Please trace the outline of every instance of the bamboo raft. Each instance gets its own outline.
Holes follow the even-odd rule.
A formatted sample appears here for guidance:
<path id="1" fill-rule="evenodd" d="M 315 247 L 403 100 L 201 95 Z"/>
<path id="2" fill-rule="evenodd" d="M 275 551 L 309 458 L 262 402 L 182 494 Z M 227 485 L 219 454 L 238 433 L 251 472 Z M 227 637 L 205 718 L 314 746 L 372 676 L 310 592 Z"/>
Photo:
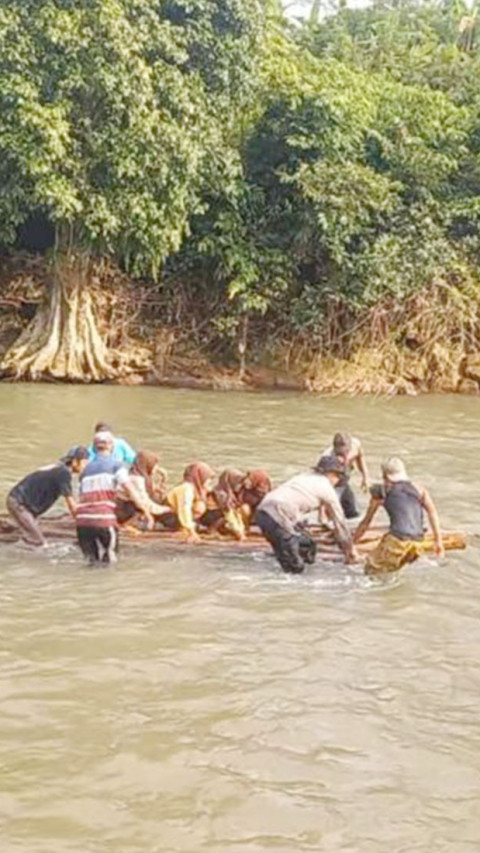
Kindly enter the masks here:
<path id="1" fill-rule="evenodd" d="M 167 547 L 195 549 L 206 549 L 245 553 L 270 550 L 270 545 L 263 537 L 258 528 L 252 527 L 245 541 L 238 541 L 233 538 L 216 534 L 201 534 L 199 543 L 187 542 L 182 533 L 159 529 L 152 531 L 139 530 L 134 532 L 127 530 L 120 530 L 120 542 L 134 548 L 156 548 Z M 343 561 L 343 557 L 332 531 L 318 525 L 312 525 L 307 530 L 317 543 L 318 551 L 318 559 L 328 561 Z M 63 515 L 54 517 L 44 517 L 41 522 L 41 528 L 47 540 L 65 540 L 76 541 L 75 525 L 70 515 Z M 373 526 L 356 546 L 360 555 L 365 555 L 376 547 L 387 530 L 385 526 Z M 15 543 L 21 541 L 21 536 L 18 528 L 6 514 L 0 514 L 0 543 Z M 443 544 L 446 551 L 461 550 L 466 549 L 466 534 L 462 532 L 443 532 Z M 426 532 L 423 544 L 424 553 L 433 552 L 434 542 L 431 534 Z"/>

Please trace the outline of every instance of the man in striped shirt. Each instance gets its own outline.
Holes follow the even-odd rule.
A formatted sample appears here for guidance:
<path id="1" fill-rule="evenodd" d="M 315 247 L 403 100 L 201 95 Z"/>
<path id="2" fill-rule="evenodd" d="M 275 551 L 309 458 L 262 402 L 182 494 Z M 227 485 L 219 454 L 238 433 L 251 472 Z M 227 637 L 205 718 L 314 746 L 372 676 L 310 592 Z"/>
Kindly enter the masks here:
<path id="1" fill-rule="evenodd" d="M 115 510 L 115 494 L 118 487 L 122 486 L 130 499 L 146 517 L 150 528 L 153 527 L 153 519 L 147 506 L 143 504 L 142 498 L 130 481 L 128 471 L 122 462 L 116 460 L 112 454 L 114 443 L 113 435 L 104 429 L 94 435 L 94 446 L 96 453 L 96 458 L 88 464 L 81 475 L 79 489 L 79 502 L 76 515 L 77 535 L 81 550 L 91 564 L 115 562 L 118 548 L 118 528 Z"/>

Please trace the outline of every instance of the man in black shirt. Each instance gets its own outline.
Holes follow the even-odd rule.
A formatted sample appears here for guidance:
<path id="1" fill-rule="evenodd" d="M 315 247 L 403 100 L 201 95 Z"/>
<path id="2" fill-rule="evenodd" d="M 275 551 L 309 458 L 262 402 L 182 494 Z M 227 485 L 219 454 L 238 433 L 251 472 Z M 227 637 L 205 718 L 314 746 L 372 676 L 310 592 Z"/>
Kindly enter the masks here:
<path id="1" fill-rule="evenodd" d="M 72 495 L 72 473 L 80 474 L 88 462 L 88 451 L 86 447 L 80 446 L 70 449 L 58 464 L 44 467 L 28 475 L 15 486 L 8 495 L 6 503 L 8 511 L 18 525 L 24 540 L 29 544 L 36 546 L 44 546 L 46 542 L 38 523 L 37 518 L 47 512 L 60 496 L 64 497 L 70 513 L 75 517 L 76 511 L 76 504 Z"/>

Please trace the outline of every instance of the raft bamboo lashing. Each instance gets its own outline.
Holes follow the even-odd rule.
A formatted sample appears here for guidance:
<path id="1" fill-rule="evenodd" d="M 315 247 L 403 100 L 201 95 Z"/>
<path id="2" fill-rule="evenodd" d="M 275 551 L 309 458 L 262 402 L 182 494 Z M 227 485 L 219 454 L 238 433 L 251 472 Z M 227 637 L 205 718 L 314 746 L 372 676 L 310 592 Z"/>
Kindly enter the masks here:
<path id="1" fill-rule="evenodd" d="M 216 534 L 200 534 L 200 541 L 195 543 L 186 541 L 185 536 L 180 532 L 158 529 L 147 531 L 140 530 L 136 533 L 132 533 L 127 530 L 120 530 L 120 540 L 127 546 L 148 548 L 166 546 L 194 549 L 204 548 L 242 552 L 254 552 L 260 550 L 269 550 L 270 546 L 257 528 L 253 527 L 244 541 L 238 541 L 233 538 Z M 40 522 L 42 531 L 47 540 L 68 540 L 75 541 L 76 537 L 75 525 L 70 515 L 44 517 Z M 333 531 L 317 525 L 308 526 L 308 531 L 317 543 L 319 559 L 334 561 L 343 559 Z M 366 554 L 375 548 L 388 529 L 384 526 L 372 526 L 356 547 L 360 554 Z M 0 514 L 0 543 L 15 543 L 21 541 L 21 536 L 18 528 L 6 514 Z M 462 532 L 449 531 L 442 534 L 443 547 L 447 551 L 464 550 L 467 543 L 466 534 Z M 434 541 L 431 533 L 426 533 L 422 545 L 422 549 L 425 553 L 434 551 Z"/>

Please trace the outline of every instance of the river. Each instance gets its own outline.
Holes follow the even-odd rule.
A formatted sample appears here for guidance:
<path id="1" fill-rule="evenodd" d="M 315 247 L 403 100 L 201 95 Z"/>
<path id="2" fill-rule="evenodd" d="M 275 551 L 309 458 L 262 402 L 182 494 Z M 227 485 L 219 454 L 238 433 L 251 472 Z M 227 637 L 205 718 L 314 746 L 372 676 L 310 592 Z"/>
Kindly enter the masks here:
<path id="1" fill-rule="evenodd" d="M 227 556 L 191 550 L 124 553 L 116 569 L 88 570 L 72 546 L 60 545 L 52 557 L 35 556 L 14 545 L 1 545 L 0 792 L 1 853 L 310 853 L 477 853 L 480 848 L 480 643 L 478 430 L 479 401 L 475 398 L 448 396 L 392 399 L 325 399 L 299 395 L 217 393 L 140 388 L 4 385 L 0 386 L 0 498 L 25 473 L 60 456 L 71 444 L 88 441 L 95 420 L 105 419 L 134 444 L 159 451 L 174 481 L 185 463 L 199 457 L 216 465 L 267 466 L 277 481 L 313 463 L 333 432 L 346 429 L 362 437 L 372 472 L 392 452 L 403 456 L 415 478 L 432 490 L 445 526 L 473 533 L 467 552 L 448 555 L 443 565 L 427 558 L 386 581 L 369 581 L 340 567 L 316 567 L 303 577 L 287 577 L 278 572 L 270 556 Z"/>

